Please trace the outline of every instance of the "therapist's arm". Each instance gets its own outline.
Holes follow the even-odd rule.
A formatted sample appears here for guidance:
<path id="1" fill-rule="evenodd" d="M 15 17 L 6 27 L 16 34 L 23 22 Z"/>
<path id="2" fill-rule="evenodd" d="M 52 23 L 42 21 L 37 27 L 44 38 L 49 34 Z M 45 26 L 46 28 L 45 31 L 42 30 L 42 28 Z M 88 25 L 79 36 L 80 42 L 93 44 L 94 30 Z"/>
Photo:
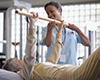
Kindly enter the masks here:
<path id="1" fill-rule="evenodd" d="M 56 24 L 54 20 L 53 22 L 49 22 L 47 26 L 48 28 L 47 29 L 47 33 L 45 39 L 44 37 L 44 42 L 47 47 L 49 47 L 51 45 L 52 39 L 52 31 Z"/>
<path id="2" fill-rule="evenodd" d="M 70 24 L 67 26 L 66 27 L 73 30 L 77 32 L 80 37 L 82 41 L 82 44 L 85 46 L 90 46 L 90 41 L 87 36 L 85 36 L 83 32 L 76 26 L 73 24 L 68 23 Z"/>

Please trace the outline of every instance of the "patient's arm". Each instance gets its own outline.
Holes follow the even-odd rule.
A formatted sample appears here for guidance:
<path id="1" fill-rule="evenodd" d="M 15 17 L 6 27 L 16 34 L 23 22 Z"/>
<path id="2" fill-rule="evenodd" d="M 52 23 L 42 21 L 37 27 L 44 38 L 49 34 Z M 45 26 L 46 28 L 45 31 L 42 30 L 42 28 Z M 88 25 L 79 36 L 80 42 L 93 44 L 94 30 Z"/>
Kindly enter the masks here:
<path id="1" fill-rule="evenodd" d="M 63 47 L 62 42 L 62 34 L 63 26 L 63 21 L 61 21 L 62 23 L 61 25 L 57 25 L 59 29 L 57 35 L 56 33 L 56 38 L 54 46 L 52 50 L 51 55 L 48 59 L 47 62 L 51 62 L 52 63 L 57 64 L 58 60 L 60 56 L 61 51 Z"/>
<path id="2" fill-rule="evenodd" d="M 50 62 L 56 64 L 58 61 L 62 48 L 63 47 L 61 39 L 62 35 L 63 34 L 58 34 L 60 33 L 56 34 L 56 39 L 53 49 L 51 53 L 51 55 L 48 59 L 47 62 Z"/>
<path id="3" fill-rule="evenodd" d="M 36 42 L 35 33 L 35 29 L 33 28 L 29 28 L 29 33 L 27 37 L 26 47 L 25 52 L 26 53 L 24 57 L 24 62 L 23 67 L 20 73 L 19 73 L 21 77 L 25 79 L 26 80 L 31 80 L 33 71 L 36 58 Z M 32 33 L 33 33 L 33 34 L 32 35 Z"/>
<path id="4" fill-rule="evenodd" d="M 26 80 L 32 80 L 32 76 L 34 68 L 34 66 L 36 58 L 36 36 L 35 38 L 36 34 L 36 31 L 34 27 L 34 25 L 36 21 L 36 19 L 34 19 L 30 18 L 30 24 L 29 31 L 27 37 L 26 47 L 25 52 L 26 53 L 24 57 L 24 62 L 23 67 L 20 73 L 19 73 L 21 77 L 25 79 Z"/>

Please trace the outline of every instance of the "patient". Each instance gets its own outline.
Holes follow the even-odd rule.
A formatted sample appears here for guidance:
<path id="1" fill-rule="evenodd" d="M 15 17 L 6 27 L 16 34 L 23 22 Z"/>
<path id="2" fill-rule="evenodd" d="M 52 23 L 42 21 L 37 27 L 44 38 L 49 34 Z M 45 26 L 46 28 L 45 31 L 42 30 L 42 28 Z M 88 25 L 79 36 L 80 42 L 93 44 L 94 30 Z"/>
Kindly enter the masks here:
<path id="1" fill-rule="evenodd" d="M 32 12 L 32 14 L 37 18 L 30 18 L 30 26 L 28 32 L 26 46 L 24 60 L 22 61 L 18 60 L 14 58 L 10 59 L 4 63 L 6 64 L 3 65 L 3 69 L 5 69 L 11 71 L 17 72 L 23 79 L 28 80 L 97 80 L 100 76 L 100 46 L 93 54 L 92 53 L 89 57 L 80 67 L 75 66 L 66 64 L 67 65 L 57 65 L 57 62 L 59 58 L 62 47 L 63 47 L 61 39 L 62 38 L 63 22 L 65 21 L 61 20 L 61 24 L 62 23 L 58 28 L 59 28 L 57 35 L 56 33 L 56 37 L 55 44 L 51 53 L 51 55 L 48 59 L 47 62 L 44 62 L 35 64 L 36 56 L 36 31 L 34 27 L 35 23 L 36 22 L 38 18 L 38 14 L 36 14 Z M 55 26 L 56 25 L 55 21 L 53 21 L 52 24 L 52 26 Z"/>

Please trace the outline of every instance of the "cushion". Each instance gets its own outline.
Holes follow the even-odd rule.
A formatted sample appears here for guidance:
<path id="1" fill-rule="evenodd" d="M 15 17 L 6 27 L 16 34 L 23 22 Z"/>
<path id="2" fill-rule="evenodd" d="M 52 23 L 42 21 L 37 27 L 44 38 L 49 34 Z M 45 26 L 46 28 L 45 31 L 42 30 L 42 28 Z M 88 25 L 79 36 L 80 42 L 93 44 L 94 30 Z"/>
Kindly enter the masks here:
<path id="1" fill-rule="evenodd" d="M 17 73 L 9 71 L 2 69 L 0 69 L 0 80 L 23 80 Z"/>

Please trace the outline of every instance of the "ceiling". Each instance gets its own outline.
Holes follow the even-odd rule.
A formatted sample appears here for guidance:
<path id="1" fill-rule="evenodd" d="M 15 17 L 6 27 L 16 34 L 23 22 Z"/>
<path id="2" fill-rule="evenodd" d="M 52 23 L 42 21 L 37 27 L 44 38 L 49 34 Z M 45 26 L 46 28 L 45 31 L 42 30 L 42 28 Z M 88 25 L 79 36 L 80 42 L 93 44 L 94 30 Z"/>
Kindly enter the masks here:
<path id="1" fill-rule="evenodd" d="M 60 2 L 62 5 L 67 4 L 73 4 L 86 3 L 95 3 L 100 2 L 100 0 L 54 0 Z M 20 0 L 18 1 L 22 1 L 26 2 L 31 3 L 33 7 L 37 6 L 35 7 L 39 6 L 43 6 L 48 2 L 53 0 Z M 0 0 L 0 10 L 6 8 L 13 6 L 13 0 Z"/>
<path id="2" fill-rule="evenodd" d="M 47 2 L 52 1 L 57 1 L 61 3 L 62 4 L 70 4 L 83 3 L 89 3 L 100 2 L 100 0 L 21 0 L 24 1 L 31 3 L 32 3 L 33 6 L 44 6 Z"/>

